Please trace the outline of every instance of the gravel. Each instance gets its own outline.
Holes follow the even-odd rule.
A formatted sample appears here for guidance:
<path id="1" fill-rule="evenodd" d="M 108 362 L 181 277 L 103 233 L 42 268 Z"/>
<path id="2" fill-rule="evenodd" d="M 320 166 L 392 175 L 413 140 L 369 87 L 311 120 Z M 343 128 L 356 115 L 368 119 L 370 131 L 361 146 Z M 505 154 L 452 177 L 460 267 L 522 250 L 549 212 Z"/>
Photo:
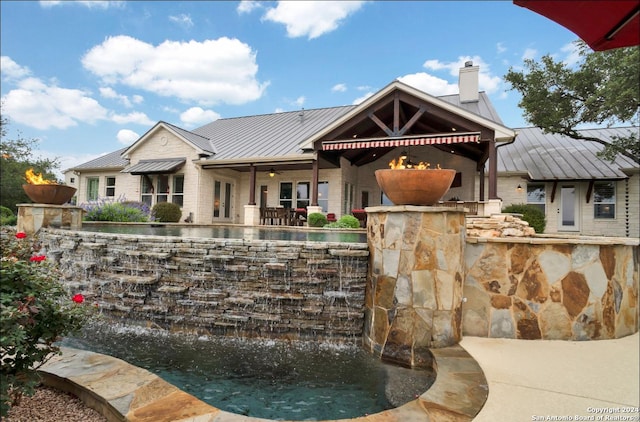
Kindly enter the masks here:
<path id="1" fill-rule="evenodd" d="M 49 387 L 43 386 L 39 386 L 32 397 L 23 396 L 19 404 L 11 408 L 7 417 L 2 419 L 3 422 L 107 422 L 107 419 L 96 411 L 88 407 L 74 395 Z"/>

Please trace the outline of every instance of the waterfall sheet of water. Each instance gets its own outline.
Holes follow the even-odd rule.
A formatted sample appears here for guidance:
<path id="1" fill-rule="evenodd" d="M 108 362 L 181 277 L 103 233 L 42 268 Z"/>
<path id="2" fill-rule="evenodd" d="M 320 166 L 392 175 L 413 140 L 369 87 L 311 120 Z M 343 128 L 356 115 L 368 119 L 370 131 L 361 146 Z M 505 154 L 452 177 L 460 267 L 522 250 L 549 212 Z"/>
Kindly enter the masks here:
<path id="1" fill-rule="evenodd" d="M 322 343 L 274 341 L 223 337 L 206 337 L 182 334 L 170 334 L 163 331 L 117 326 L 92 325 L 75 337 L 64 339 L 62 345 L 108 354 L 150 371 L 183 390 L 218 408 L 238 414 L 277 420 L 319 420 L 351 418 L 379 412 L 408 402 L 428 389 L 434 381 L 434 373 L 423 370 L 410 370 L 381 362 L 358 346 Z"/>

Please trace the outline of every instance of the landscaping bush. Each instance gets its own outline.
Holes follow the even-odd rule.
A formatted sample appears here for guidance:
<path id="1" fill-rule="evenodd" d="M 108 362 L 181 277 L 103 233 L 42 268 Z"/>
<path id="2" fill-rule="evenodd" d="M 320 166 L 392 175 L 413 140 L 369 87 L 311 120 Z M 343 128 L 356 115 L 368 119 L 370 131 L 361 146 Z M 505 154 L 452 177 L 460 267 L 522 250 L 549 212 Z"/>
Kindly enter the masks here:
<path id="1" fill-rule="evenodd" d="M 38 368 L 59 351 L 59 347 L 54 344 L 60 337 L 77 331 L 90 319 L 94 306 L 83 306 L 84 296 L 78 293 L 74 294 L 67 292 L 61 282 L 62 276 L 56 264 L 42 254 L 38 240 L 35 236 L 30 239 L 25 233 L 4 227 L 0 233 L 1 256 L 0 278 L 2 282 L 0 286 L 0 312 L 1 316 L 0 335 L 0 416 L 6 416 L 11 406 L 17 403 L 23 394 L 33 395 L 35 386 L 39 383 Z"/>
<path id="2" fill-rule="evenodd" d="M 360 228 L 360 223 L 358 219 L 352 215 L 344 215 L 338 219 L 338 221 L 326 225 L 326 227 L 331 228 Z"/>
<path id="3" fill-rule="evenodd" d="M 308 219 L 307 219 L 309 228 L 310 227 L 324 227 L 328 222 L 325 215 L 321 213 L 312 213 L 308 215 Z"/>
<path id="4" fill-rule="evenodd" d="M 124 201 L 112 201 L 103 200 L 81 205 L 84 210 L 83 220 L 88 221 L 130 222 L 145 222 L 152 221 L 151 213 L 148 206 L 142 202 Z"/>
<path id="5" fill-rule="evenodd" d="M 154 215 L 155 221 L 162 222 L 179 222 L 182 215 L 182 210 L 181 212 L 180 206 L 174 203 L 166 202 L 158 203 L 152 207 L 152 215 Z"/>
<path id="6" fill-rule="evenodd" d="M 537 207 L 533 205 L 527 204 L 513 204 L 506 207 L 501 211 L 504 213 L 513 213 L 522 215 L 522 220 L 528 222 L 529 226 L 533 228 L 536 233 L 544 233 L 546 225 L 546 221 L 545 214 Z"/>
<path id="7" fill-rule="evenodd" d="M 4 226 L 6 225 L 11 226 L 15 225 L 17 221 L 17 217 L 14 214 L 12 210 L 6 207 L 2 206 L 0 206 L 0 225 Z"/>

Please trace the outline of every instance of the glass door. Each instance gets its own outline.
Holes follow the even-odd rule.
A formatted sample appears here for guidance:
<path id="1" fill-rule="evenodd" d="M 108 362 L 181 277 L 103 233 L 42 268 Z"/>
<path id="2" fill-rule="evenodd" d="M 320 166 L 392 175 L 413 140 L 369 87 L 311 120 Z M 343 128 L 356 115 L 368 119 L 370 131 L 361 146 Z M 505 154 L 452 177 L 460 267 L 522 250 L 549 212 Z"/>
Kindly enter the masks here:
<path id="1" fill-rule="evenodd" d="M 559 225 L 559 229 L 565 231 L 579 231 L 579 215 L 578 202 L 577 187 L 574 185 L 563 185 L 560 189 L 560 194 Z"/>
<path id="2" fill-rule="evenodd" d="M 224 221 L 230 220 L 232 215 L 232 201 L 233 185 L 228 182 L 217 180 L 214 181 L 213 204 L 213 222 Z"/>

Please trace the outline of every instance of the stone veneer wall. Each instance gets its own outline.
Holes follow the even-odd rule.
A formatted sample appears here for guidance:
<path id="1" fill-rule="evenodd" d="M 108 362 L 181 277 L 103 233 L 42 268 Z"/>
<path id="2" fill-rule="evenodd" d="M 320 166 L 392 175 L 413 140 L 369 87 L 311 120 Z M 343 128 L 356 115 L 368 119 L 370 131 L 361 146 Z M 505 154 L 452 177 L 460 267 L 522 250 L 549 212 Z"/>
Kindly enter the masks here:
<path id="1" fill-rule="evenodd" d="M 18 204 L 18 209 L 17 230 L 23 232 L 30 234 L 38 232 L 41 228 L 46 227 L 65 228 L 75 230 L 81 228 L 82 224 L 83 209 L 80 207 L 65 205 L 33 204 Z"/>
<path id="2" fill-rule="evenodd" d="M 362 333 L 368 252 L 366 244 L 228 239 L 213 239 L 123 235 L 51 229 L 42 229 L 40 236 L 48 255 L 59 262 L 71 291 L 85 294 L 88 300 L 97 302 L 101 310 L 117 320 L 174 330 L 191 330 L 204 334 L 222 334 L 272 338 L 359 341 Z"/>
<path id="3" fill-rule="evenodd" d="M 463 291 L 465 222 L 464 211 L 446 207 L 420 206 L 367 207 L 367 224 L 370 255 L 366 302 L 364 342 L 374 354 L 384 359 L 412 367 L 430 364 L 430 348 L 448 347 L 457 343 L 461 340 L 461 310 Z"/>
<path id="4" fill-rule="evenodd" d="M 43 228 L 39 233 L 49 256 L 60 261 L 70 287 L 87 294 L 90 300 L 97 300 L 104 311 L 116 317 L 174 329 L 188 328 L 200 331 L 270 337 L 317 338 L 361 336 L 364 318 L 365 293 L 368 265 L 368 250 L 365 244 L 304 243 L 223 239 L 216 240 L 118 235 Z M 502 238 L 490 239 L 467 237 L 464 247 L 465 276 L 462 310 L 462 335 L 536 339 L 597 339 L 620 338 L 638 331 L 639 312 L 638 299 L 638 240 L 605 238 L 573 238 L 544 236 L 531 238 Z"/>
<path id="5" fill-rule="evenodd" d="M 464 293 L 466 301 L 463 305 L 463 335 L 525 339 L 591 340 L 620 338 L 638 331 L 639 312 L 638 299 L 639 276 L 638 269 L 638 240 L 619 238 L 558 237 L 496 239 L 468 238 L 465 252 L 466 270 Z"/>

